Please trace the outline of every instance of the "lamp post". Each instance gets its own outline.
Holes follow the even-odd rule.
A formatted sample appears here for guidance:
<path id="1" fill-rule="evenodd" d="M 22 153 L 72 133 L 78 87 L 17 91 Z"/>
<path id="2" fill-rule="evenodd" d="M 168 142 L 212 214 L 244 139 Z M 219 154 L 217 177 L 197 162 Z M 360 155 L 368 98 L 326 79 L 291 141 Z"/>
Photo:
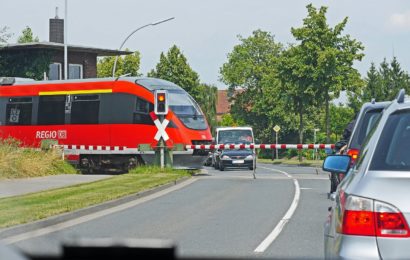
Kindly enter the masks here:
<path id="1" fill-rule="evenodd" d="M 314 144 L 316 144 L 316 132 L 321 130 L 316 128 L 314 130 Z M 315 160 L 317 156 L 317 150 L 315 147 L 314 152 L 313 160 L 314 159 Z"/>
<path id="2" fill-rule="evenodd" d="M 68 40 L 67 38 L 68 32 L 67 33 L 68 21 L 68 5 L 67 0 L 65 0 L 65 4 L 64 29 L 64 79 L 67 80 L 68 78 L 68 48 L 67 44 Z"/>
<path id="3" fill-rule="evenodd" d="M 153 26 L 169 21 L 174 19 L 176 17 L 170 17 L 172 18 L 165 19 L 154 23 L 150 23 L 140 27 L 131 32 L 125 39 L 122 43 L 119 49 L 120 52 L 125 43 L 133 34 L 142 29 L 149 26 Z M 113 68 L 112 77 L 115 77 L 116 66 L 118 59 L 118 55 L 117 55 L 115 60 Z"/>

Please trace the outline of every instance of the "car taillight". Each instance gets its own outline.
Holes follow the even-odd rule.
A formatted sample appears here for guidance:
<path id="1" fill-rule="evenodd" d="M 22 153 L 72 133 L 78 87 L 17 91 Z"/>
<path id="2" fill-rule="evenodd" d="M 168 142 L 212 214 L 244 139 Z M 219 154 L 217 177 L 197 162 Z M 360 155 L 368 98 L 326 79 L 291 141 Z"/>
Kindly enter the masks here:
<path id="1" fill-rule="evenodd" d="M 398 209 L 391 205 L 383 202 L 376 201 L 371 199 L 354 196 L 348 196 L 344 205 L 342 215 L 342 221 L 341 226 L 337 230 L 343 234 L 350 235 L 370 236 L 387 237 L 410 237 L 409 227 L 402 213 Z"/>
<path id="2" fill-rule="evenodd" d="M 402 213 L 395 207 L 391 205 L 381 202 L 375 201 L 375 205 L 376 223 L 377 224 L 376 228 L 377 236 L 386 237 L 410 237 L 410 231 L 407 223 Z"/>
<path id="3" fill-rule="evenodd" d="M 347 152 L 347 156 L 348 155 L 352 158 L 352 162 L 355 162 L 358 158 L 360 150 L 358 149 L 357 149 L 351 148 L 353 149 L 349 149 Z"/>

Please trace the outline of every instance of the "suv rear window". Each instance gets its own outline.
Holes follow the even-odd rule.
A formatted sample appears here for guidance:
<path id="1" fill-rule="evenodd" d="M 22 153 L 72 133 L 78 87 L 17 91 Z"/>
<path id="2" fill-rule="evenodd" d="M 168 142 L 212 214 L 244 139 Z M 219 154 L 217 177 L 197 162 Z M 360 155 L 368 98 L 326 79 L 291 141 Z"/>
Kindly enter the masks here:
<path id="1" fill-rule="evenodd" d="M 370 170 L 381 170 L 404 171 L 410 171 L 410 155 L 409 151 L 410 145 L 410 110 L 405 110 L 390 115 L 385 125 L 379 140 L 370 166 Z"/>
<path id="2" fill-rule="evenodd" d="M 373 109 L 366 112 L 360 121 L 356 131 L 353 136 L 351 144 L 349 148 L 351 148 L 360 149 L 363 143 L 363 142 L 377 120 L 381 113 L 383 109 L 381 108 L 379 109 Z"/>

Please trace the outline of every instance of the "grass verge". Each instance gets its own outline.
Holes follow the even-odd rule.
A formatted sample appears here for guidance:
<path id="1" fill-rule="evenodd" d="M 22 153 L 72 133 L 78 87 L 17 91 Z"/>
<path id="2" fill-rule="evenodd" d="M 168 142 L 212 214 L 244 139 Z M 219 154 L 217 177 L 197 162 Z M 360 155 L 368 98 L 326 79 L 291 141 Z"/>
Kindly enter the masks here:
<path id="1" fill-rule="evenodd" d="M 276 164 L 295 165 L 300 166 L 304 166 L 321 167 L 323 163 L 323 160 L 304 160 L 301 162 L 300 162 L 296 159 L 280 159 L 276 160 L 276 159 L 272 161 L 271 159 L 257 159 L 257 161 L 261 163 Z"/>
<path id="2" fill-rule="evenodd" d="M 120 175 L 107 179 L 90 183 L 77 185 L 48 191 L 19 196 L 0 199 L 0 228 L 26 223 L 45 218 L 55 215 L 76 210 L 82 208 L 108 201 L 146 190 L 171 182 L 186 176 L 190 176 L 190 172 L 182 170 L 176 170 L 168 169 L 162 170 L 157 167 L 142 167 L 139 169 L 134 169 L 131 173 Z"/>
<path id="3" fill-rule="evenodd" d="M 44 151 L 25 148 L 21 148 L 18 141 L 12 139 L 0 140 L 0 179 L 11 178 L 21 178 L 43 176 L 57 174 L 74 174 L 78 172 L 69 164 L 61 158 L 61 154 L 54 150 Z"/>

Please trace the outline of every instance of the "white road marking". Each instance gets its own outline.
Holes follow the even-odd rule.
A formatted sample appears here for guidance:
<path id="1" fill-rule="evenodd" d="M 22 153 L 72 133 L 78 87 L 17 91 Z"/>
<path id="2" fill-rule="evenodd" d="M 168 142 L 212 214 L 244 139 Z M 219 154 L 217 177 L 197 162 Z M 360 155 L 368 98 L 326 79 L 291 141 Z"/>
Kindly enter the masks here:
<path id="1" fill-rule="evenodd" d="M 295 187 L 295 192 L 293 200 L 287 212 L 272 231 L 258 246 L 254 251 L 256 253 L 263 253 L 273 242 L 278 236 L 281 232 L 294 213 L 298 205 L 299 200 L 300 196 L 300 187 L 298 182 L 297 179 L 293 178 L 293 176 L 283 171 L 259 166 L 259 168 L 267 169 L 267 170 L 279 172 L 287 176 L 287 177 L 292 179 Z"/>
<path id="2" fill-rule="evenodd" d="M 11 244 L 41 236 L 46 235 L 50 233 L 58 231 L 93 220 L 99 218 L 106 216 L 110 214 L 125 210 L 138 205 L 160 197 L 174 191 L 178 190 L 195 182 L 199 178 L 192 178 L 188 180 L 176 185 L 158 192 L 152 194 L 117 206 L 97 212 L 70 220 L 54 225 L 42 228 L 24 233 L 9 237 L 0 241 L 5 244 Z"/>
<path id="3" fill-rule="evenodd" d="M 301 187 L 300 190 L 312 190 L 312 188 Z"/>

